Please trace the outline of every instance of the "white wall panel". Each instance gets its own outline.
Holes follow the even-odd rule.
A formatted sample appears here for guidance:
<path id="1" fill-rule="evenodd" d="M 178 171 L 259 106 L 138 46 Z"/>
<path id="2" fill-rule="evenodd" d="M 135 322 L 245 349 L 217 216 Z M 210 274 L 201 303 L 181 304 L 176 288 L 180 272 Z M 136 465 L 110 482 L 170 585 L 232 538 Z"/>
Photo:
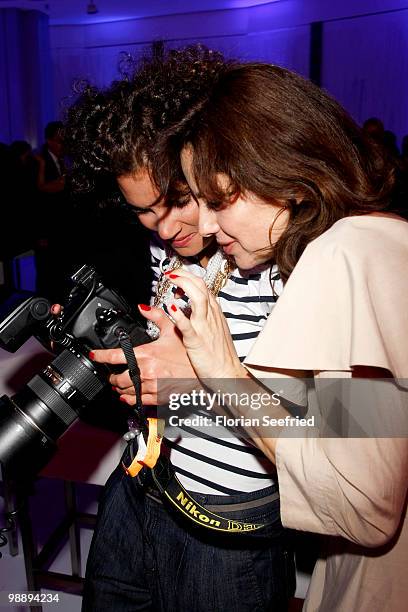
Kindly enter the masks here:
<path id="1" fill-rule="evenodd" d="M 331 22 L 324 25 L 323 47 L 324 51 L 322 77 L 323 85 L 345 106 L 359 123 L 371 116 L 377 116 L 383 120 L 386 128 L 396 132 L 400 137 L 408 131 L 408 9 L 399 12 L 381 14 Z"/>

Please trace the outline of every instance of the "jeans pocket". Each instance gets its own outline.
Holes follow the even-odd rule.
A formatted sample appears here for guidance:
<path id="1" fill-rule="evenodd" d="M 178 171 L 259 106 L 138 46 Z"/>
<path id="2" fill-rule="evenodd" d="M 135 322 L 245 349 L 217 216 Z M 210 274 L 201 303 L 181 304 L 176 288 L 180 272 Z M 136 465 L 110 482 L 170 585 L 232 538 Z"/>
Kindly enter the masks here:
<path id="1" fill-rule="evenodd" d="M 177 591 L 177 589 L 179 584 L 180 576 L 183 571 L 184 567 L 184 562 L 186 555 L 187 548 L 189 543 L 189 537 L 187 533 L 185 533 L 185 539 L 183 548 L 178 560 L 177 565 L 175 584 L 174 586 Z"/>
<path id="2" fill-rule="evenodd" d="M 294 591 L 295 583 L 295 569 L 293 556 L 282 541 L 273 540 L 268 547 L 247 551 L 250 559 L 249 567 L 253 580 L 254 585 L 253 590 L 253 602 L 258 604 L 253 608 L 256 610 L 280 612 L 286 612 L 288 608 L 288 602 Z"/>
<path id="3" fill-rule="evenodd" d="M 288 600 L 294 596 L 296 588 L 296 568 L 295 563 L 294 552 L 288 548 L 283 551 L 284 557 L 284 565 L 286 588 L 286 592 Z"/>

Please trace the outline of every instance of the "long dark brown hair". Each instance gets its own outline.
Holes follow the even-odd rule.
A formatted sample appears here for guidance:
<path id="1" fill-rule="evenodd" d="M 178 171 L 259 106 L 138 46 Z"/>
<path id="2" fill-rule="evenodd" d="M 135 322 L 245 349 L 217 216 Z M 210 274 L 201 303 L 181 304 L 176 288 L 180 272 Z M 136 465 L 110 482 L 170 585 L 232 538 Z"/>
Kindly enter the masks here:
<path id="1" fill-rule="evenodd" d="M 217 84 L 209 93 L 207 100 L 188 121 L 174 127 L 167 136 L 174 151 L 176 141 L 179 150 L 189 142 L 193 147 L 193 172 L 200 191 L 212 207 L 217 208 L 227 198 L 242 193 L 251 192 L 268 202 L 282 201 L 290 213 L 290 220 L 287 228 L 271 251 L 271 258 L 278 264 L 283 280 L 287 280 L 307 244 L 326 230 L 336 221 L 345 216 L 392 210 L 391 197 L 395 181 L 395 168 L 376 144 L 364 138 L 361 130 L 343 108 L 324 91 L 298 75 L 280 67 L 266 64 L 251 63 L 231 67 L 219 79 Z M 217 173 L 225 173 L 232 181 L 227 193 L 217 183 Z"/>

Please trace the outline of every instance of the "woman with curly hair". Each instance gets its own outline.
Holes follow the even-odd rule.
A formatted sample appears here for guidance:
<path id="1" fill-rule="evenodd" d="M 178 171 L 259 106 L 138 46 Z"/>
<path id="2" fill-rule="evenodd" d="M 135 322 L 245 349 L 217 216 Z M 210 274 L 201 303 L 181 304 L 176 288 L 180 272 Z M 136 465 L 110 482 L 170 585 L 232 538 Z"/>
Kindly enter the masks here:
<path id="1" fill-rule="evenodd" d="M 175 303 L 170 308 L 196 374 L 210 386 L 234 380 L 234 388 L 250 393 L 265 391 L 257 379 L 276 392 L 283 388 L 283 381 L 289 382 L 289 401 L 305 393 L 304 377 L 312 381 L 317 403 L 316 426 L 296 431 L 287 403 L 276 407 L 271 399 L 262 415 L 277 419 L 267 428 L 252 418 L 246 402 L 230 401 L 229 410 L 238 418 L 248 417 L 251 440 L 276 465 L 280 487 L 282 523 L 287 527 L 326 535 L 323 550 L 315 569 L 305 607 L 309 611 L 402 612 L 407 602 L 408 533 L 407 508 L 408 439 L 408 276 L 408 222 L 398 214 L 395 167 L 379 147 L 365 139 L 356 124 L 332 98 L 311 83 L 283 68 L 265 64 L 250 64 L 232 67 L 223 73 L 199 110 L 171 130 L 172 149 L 179 148 L 185 175 L 200 209 L 200 232 L 211 235 L 240 268 L 246 269 L 270 261 L 277 263 L 285 285 L 282 295 L 243 365 L 237 355 L 220 308 L 201 281 L 182 269 L 172 281 L 191 298 L 191 317 L 186 317 Z"/>
<path id="2" fill-rule="evenodd" d="M 267 525 L 258 536 L 232 534 L 201 527 L 175 510 L 159 493 L 147 469 L 141 477 L 132 478 L 119 466 L 109 479 L 99 506 L 98 521 L 88 560 L 83 603 L 83 611 L 113 610 L 117 612 L 130 610 L 205 611 L 286 610 L 294 579 L 294 568 L 286 533 L 279 520 L 279 496 L 274 467 L 261 452 L 232 431 L 224 430 L 218 439 L 194 428 L 181 429 L 163 441 L 163 452 L 168 456 L 181 483 L 197 501 L 234 520 Z M 187 115 L 198 110 L 217 80 L 230 64 L 218 54 L 197 46 L 185 50 L 172 52 L 160 60 L 145 63 L 129 81 L 118 82 L 105 92 L 87 88 L 78 102 L 70 111 L 66 132 L 73 163 L 73 183 L 78 191 L 93 191 L 101 202 L 123 204 L 149 229 L 156 233 L 152 246 L 155 303 L 161 310 L 140 304 L 140 311 L 149 321 L 149 332 L 156 341 L 135 350 L 141 372 L 144 403 L 154 404 L 158 377 L 194 379 L 195 375 L 176 330 L 164 313 L 174 298 L 174 287 L 164 272 L 186 270 L 201 278 L 219 302 L 228 320 L 238 354 L 244 359 L 274 304 L 281 284 L 276 269 L 269 264 L 241 273 L 210 237 L 199 236 L 198 208 L 186 185 L 178 156 L 174 157 L 170 148 L 159 150 L 160 134 L 168 133 Z M 134 391 L 127 371 L 109 378 L 126 403 L 135 403 Z M 115 349 L 92 352 L 92 360 L 113 364 L 124 363 L 123 351 Z M 180 308 L 187 308 L 185 295 L 176 300 Z M 126 466 L 130 462 L 128 449 L 123 459 Z M 274 276 L 275 294 L 271 289 L 270 276 Z"/>

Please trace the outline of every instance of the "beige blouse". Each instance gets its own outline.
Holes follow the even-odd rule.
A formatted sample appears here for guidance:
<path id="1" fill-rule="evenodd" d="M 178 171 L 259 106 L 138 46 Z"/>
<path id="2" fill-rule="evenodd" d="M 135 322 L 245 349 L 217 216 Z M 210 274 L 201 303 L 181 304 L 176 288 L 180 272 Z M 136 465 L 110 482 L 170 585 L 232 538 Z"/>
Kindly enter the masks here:
<path id="1" fill-rule="evenodd" d="M 401 612 L 408 609 L 408 529 L 407 506 L 408 474 L 408 222 L 395 218 L 370 215 L 344 218 L 308 246 L 286 285 L 282 295 L 246 360 L 246 366 L 260 379 L 279 377 L 278 369 L 314 372 L 317 403 L 322 419 L 319 429 L 309 428 L 299 437 L 293 437 L 293 431 L 284 430 L 277 443 L 276 459 L 281 495 L 282 524 L 294 529 L 327 534 L 325 548 L 315 568 L 305 606 L 306 611 L 337 612 Z M 388 370 L 396 379 L 372 381 L 364 418 L 376 434 L 365 438 L 351 437 L 350 423 L 360 419 L 358 401 L 351 405 L 356 414 L 342 421 L 342 437 L 328 437 L 330 416 L 337 408 L 328 399 L 327 377 L 344 377 L 349 385 L 353 366 L 371 366 Z"/>

